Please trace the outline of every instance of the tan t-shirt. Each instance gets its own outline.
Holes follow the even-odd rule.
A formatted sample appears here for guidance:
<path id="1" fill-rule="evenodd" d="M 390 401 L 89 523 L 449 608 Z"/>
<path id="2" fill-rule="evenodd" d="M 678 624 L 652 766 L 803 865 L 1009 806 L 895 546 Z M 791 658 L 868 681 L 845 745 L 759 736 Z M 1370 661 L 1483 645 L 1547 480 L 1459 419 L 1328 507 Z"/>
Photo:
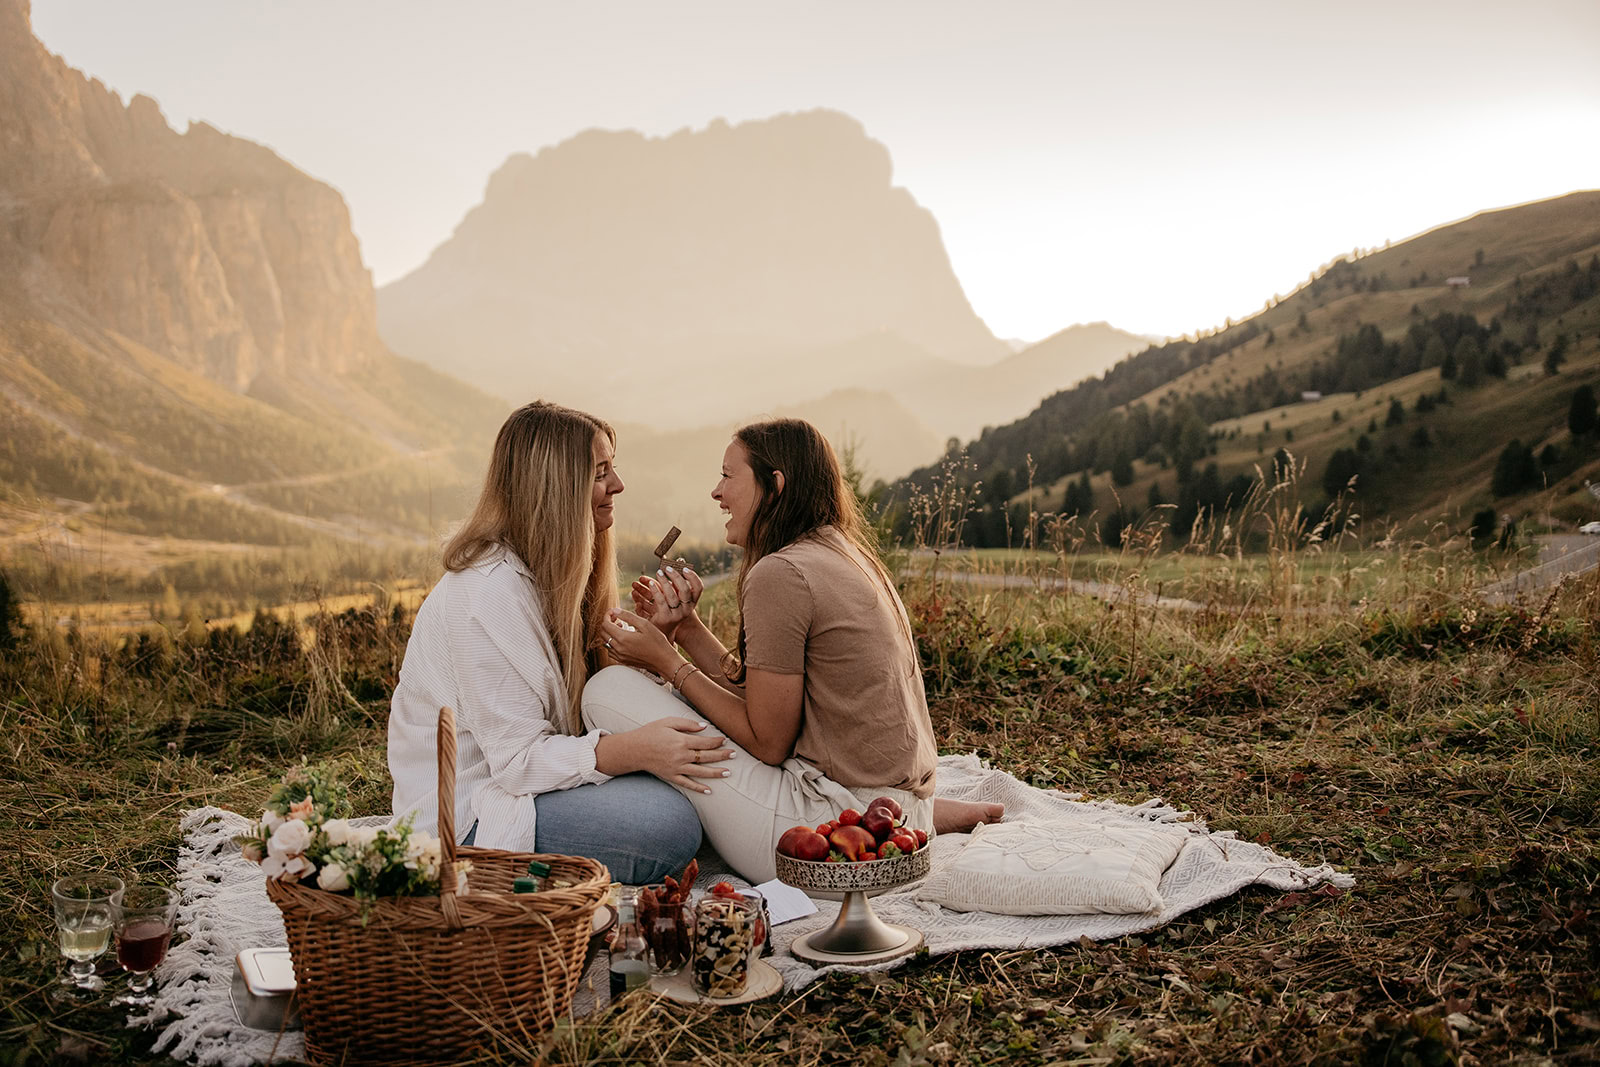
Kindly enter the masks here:
<path id="1" fill-rule="evenodd" d="M 835 528 L 829 526 L 758 561 L 749 571 L 744 592 L 747 668 L 786 674 L 804 674 L 803 719 L 794 754 L 822 770 L 832 780 L 849 788 L 890 786 L 926 799 L 933 794 L 937 756 L 919 663 L 900 598 L 884 586 L 869 563 Z"/>

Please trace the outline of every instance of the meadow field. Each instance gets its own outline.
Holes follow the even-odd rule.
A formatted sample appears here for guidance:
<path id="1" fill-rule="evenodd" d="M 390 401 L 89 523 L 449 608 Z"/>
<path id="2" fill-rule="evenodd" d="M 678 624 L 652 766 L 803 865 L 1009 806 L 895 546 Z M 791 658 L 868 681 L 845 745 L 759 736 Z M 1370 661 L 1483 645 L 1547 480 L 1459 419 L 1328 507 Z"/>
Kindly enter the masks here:
<path id="1" fill-rule="evenodd" d="M 1600 585 L 1591 574 L 1539 600 L 1494 607 L 1477 597 L 1462 556 L 1404 564 L 1416 577 L 1342 611 L 1283 612 L 1259 596 L 1187 613 L 1027 586 L 986 590 L 900 561 L 900 578 L 918 640 L 941 751 L 977 753 L 1028 782 L 1132 803 L 1154 795 L 1307 863 L 1329 862 L 1356 875 L 1354 890 L 1288 894 L 1249 890 L 1145 935 L 1044 951 L 994 951 L 915 959 L 889 974 L 831 977 L 803 992 L 742 1009 L 699 1013 L 644 997 L 562 1027 L 541 1047 L 485 1049 L 483 1062 L 784 1064 L 1437 1063 L 1582 1063 L 1600 1058 Z M 408 637 L 409 602 L 341 602 L 297 625 L 264 610 L 250 621 L 139 639 L 28 628 L 5 653 L 0 672 L 0 886 L 5 943 L 0 1038 L 6 1062 L 149 1062 L 152 1038 L 104 1009 L 61 1010 L 45 996 L 59 971 L 47 886 L 60 872 L 85 866 L 170 879 L 177 856 L 179 812 L 205 803 L 254 811 L 285 766 L 304 757 L 335 762 L 350 782 L 358 815 L 387 811 L 390 787 L 383 753 L 388 702 Z M 1114 580 L 1147 588 L 1181 560 L 1126 557 Z M 726 583 L 707 593 L 707 620 L 726 636 L 734 620 Z M 1367 551 L 1311 568 L 1312 575 L 1371 566 Z"/>

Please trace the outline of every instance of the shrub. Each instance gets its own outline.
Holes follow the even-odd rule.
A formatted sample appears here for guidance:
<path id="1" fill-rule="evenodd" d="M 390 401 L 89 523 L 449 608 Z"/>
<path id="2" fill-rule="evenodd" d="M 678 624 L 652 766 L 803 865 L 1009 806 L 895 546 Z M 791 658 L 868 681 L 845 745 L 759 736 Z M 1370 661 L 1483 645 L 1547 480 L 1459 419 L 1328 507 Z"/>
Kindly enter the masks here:
<path id="1" fill-rule="evenodd" d="M 1508 496 L 1537 487 L 1540 483 L 1540 468 L 1531 448 L 1515 438 L 1502 451 L 1497 461 L 1491 483 L 1491 492 L 1497 497 Z"/>
<path id="2" fill-rule="evenodd" d="M 1600 419 L 1597 415 L 1597 402 L 1595 393 L 1591 385 L 1585 384 L 1574 391 L 1569 408 L 1568 419 L 1568 429 L 1574 437 L 1581 437 L 1594 432 Z"/>
<path id="3" fill-rule="evenodd" d="M 1486 541 L 1494 536 L 1498 517 L 1494 508 L 1485 508 L 1474 513 L 1471 525 L 1471 536 L 1474 541 Z"/>

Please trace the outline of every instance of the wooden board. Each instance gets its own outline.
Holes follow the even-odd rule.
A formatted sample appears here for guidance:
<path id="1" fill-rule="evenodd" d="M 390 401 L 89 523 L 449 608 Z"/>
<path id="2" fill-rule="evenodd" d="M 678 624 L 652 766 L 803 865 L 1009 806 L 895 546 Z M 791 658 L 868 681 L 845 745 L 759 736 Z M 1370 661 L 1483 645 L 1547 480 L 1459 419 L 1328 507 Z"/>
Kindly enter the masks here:
<path id="1" fill-rule="evenodd" d="M 762 958 L 750 963 L 746 990 L 741 996 L 726 998 L 704 997 L 694 991 L 688 966 L 672 977 L 656 976 L 651 979 L 651 990 L 681 1003 L 726 1006 L 745 1004 L 770 997 L 782 990 L 782 979 L 778 972 Z"/>

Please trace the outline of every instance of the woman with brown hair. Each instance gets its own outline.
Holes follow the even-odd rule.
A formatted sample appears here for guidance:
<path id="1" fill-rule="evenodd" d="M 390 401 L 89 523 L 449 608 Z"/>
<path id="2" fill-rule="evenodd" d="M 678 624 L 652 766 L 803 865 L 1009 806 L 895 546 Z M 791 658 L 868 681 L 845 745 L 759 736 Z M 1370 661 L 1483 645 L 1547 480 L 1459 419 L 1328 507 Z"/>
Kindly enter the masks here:
<path id="1" fill-rule="evenodd" d="M 615 432 L 599 418 L 537 401 L 513 412 L 499 431 L 478 504 L 443 550 L 445 573 L 418 610 L 392 703 L 387 744 L 395 813 L 416 812 L 419 824 L 432 830 L 437 818 L 436 722 L 441 705 L 455 709 L 458 738 L 456 814 L 464 845 L 581 855 L 601 860 L 618 880 L 641 885 L 683 868 L 699 846 L 701 829 L 694 809 L 667 783 L 699 789 L 703 780 L 727 775 L 719 765 L 733 754 L 699 722 L 667 719 L 624 730 L 582 730 L 579 708 L 585 682 L 609 664 L 602 631 L 617 603 L 617 569 L 611 531 L 614 497 L 625 489 L 615 465 Z"/>
<path id="2" fill-rule="evenodd" d="M 617 730 L 700 714 L 741 750 L 730 765 L 732 776 L 712 794 L 691 783 L 687 791 L 707 835 L 729 863 L 754 882 L 774 876 L 773 845 L 792 825 L 815 825 L 885 795 L 899 802 L 910 825 L 926 830 L 966 828 L 1004 813 L 998 805 L 938 805 L 933 798 L 937 753 L 909 619 L 877 552 L 832 448 L 816 428 L 803 420 L 781 419 L 746 426 L 730 441 L 713 497 L 727 514 L 726 539 L 746 552 L 738 578 L 739 638 L 732 653 L 700 622 L 695 607 L 702 586 L 694 573 L 663 570 L 655 582 L 635 583 L 635 603 L 641 614 L 617 610 L 602 625 L 608 648 L 619 663 L 651 670 L 670 682 L 681 702 L 637 670 L 611 667 L 592 677 L 583 695 L 583 717 L 591 726 Z"/>

